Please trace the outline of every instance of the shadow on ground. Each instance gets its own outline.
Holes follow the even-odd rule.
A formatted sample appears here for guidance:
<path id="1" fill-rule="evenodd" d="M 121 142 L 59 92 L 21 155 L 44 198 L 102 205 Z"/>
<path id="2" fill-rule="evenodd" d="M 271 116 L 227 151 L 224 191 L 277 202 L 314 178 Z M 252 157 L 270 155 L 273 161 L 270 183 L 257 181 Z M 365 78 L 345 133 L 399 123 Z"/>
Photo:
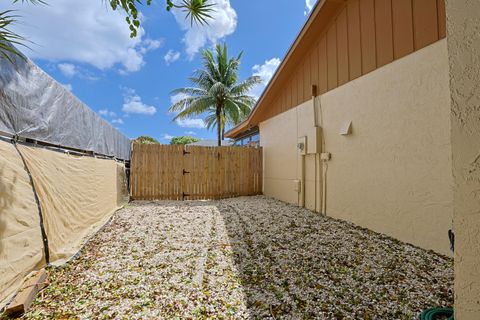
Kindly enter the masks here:
<path id="1" fill-rule="evenodd" d="M 217 205 L 229 236 L 237 271 L 245 294 L 250 315 L 254 318 L 273 318 L 310 319 L 314 318 L 337 319 L 413 319 L 425 308 L 435 306 L 452 306 L 453 267 L 450 259 L 394 240 L 367 230 L 274 200 L 257 197 L 250 200 L 238 199 L 222 201 Z"/>

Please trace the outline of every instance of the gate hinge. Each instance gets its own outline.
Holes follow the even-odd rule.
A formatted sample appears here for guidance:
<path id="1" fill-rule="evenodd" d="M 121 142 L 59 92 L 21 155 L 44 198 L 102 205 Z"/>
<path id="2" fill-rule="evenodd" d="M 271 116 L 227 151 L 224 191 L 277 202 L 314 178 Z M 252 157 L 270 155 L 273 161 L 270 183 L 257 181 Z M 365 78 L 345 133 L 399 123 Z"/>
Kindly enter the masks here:
<path id="1" fill-rule="evenodd" d="M 184 201 L 185 197 L 189 197 L 191 195 L 184 193 L 182 195 Z"/>
<path id="2" fill-rule="evenodd" d="M 188 154 L 190 154 L 192 153 L 185 150 L 183 150 L 183 154 L 184 156 Z"/>
<path id="3" fill-rule="evenodd" d="M 183 171 L 183 175 L 191 173 L 189 172 L 184 169 Z"/>

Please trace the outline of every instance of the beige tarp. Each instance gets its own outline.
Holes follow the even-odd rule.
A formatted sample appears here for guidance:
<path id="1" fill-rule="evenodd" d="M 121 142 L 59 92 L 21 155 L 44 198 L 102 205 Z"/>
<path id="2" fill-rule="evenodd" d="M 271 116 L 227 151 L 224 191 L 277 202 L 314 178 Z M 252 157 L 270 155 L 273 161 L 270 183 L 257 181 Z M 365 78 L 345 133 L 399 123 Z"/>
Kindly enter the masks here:
<path id="1" fill-rule="evenodd" d="M 112 214 L 128 200 L 124 165 L 111 160 L 75 156 L 42 148 L 17 145 L 22 153 L 33 178 L 42 209 L 45 229 L 49 243 L 50 263 L 58 265 L 63 263 L 77 253 L 85 241 L 89 237 L 108 221 Z M 17 290 L 26 274 L 44 264 L 42 243 L 38 211 L 27 174 L 23 168 L 23 164 L 13 145 L 0 141 L 1 208 L 0 223 L 0 262 L 0 307 L 5 303 L 5 299 Z"/>
<path id="2" fill-rule="evenodd" d="M 25 276 L 32 270 L 44 264 L 43 249 L 38 210 L 28 175 L 24 168 L 22 161 L 14 146 L 8 142 L 0 141 L 0 306 L 18 290 Z"/>
<path id="3" fill-rule="evenodd" d="M 118 195 L 121 191 L 117 182 L 117 163 L 111 160 L 98 159 L 91 157 L 81 157 L 53 151 L 41 148 L 29 147 L 20 145 L 19 147 L 31 172 L 43 211 L 45 228 L 49 244 L 50 262 L 54 264 L 60 264 L 75 254 L 83 244 L 83 240 L 104 224 L 123 203 Z"/>

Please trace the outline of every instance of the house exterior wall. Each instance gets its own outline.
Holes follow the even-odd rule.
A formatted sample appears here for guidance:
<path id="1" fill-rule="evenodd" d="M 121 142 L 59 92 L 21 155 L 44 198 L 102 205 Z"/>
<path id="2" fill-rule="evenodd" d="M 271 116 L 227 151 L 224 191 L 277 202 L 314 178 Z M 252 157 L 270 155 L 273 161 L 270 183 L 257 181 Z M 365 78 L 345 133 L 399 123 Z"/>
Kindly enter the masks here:
<path id="1" fill-rule="evenodd" d="M 450 254 L 447 232 L 452 223 L 452 177 L 451 173 L 448 68 L 446 40 L 442 40 L 318 97 L 316 101 L 319 124 L 323 125 L 324 152 L 331 152 L 332 158 L 325 165 L 319 161 L 319 153 L 305 156 L 305 203 L 307 207 L 321 212 L 322 194 L 326 193 L 326 215 L 343 219 L 413 244 L 445 254 Z M 300 194 L 294 190 L 295 181 L 301 179 L 302 160 L 296 145 L 300 136 L 308 135 L 308 128 L 313 127 L 314 121 L 313 102 L 309 102 L 260 123 L 260 140 L 264 150 L 265 171 L 264 194 L 292 203 L 300 203 Z M 353 125 L 352 135 L 340 136 L 340 129 L 350 121 Z M 324 170 L 326 174 L 326 190 L 322 190 Z"/>
<path id="2" fill-rule="evenodd" d="M 452 226 L 452 178 L 451 171 L 448 73 L 446 41 L 443 40 L 333 91 L 321 96 L 322 111 L 326 145 L 326 151 L 332 153 L 332 160 L 328 162 L 327 185 L 327 215 L 340 218 L 413 244 L 445 254 L 450 254 L 447 232 Z M 352 121 L 352 135 L 340 136 L 339 131 L 344 123 Z"/>
<path id="3" fill-rule="evenodd" d="M 467 1 L 447 0 L 448 29 L 448 44 L 450 73 L 451 107 L 451 137 L 453 160 L 453 189 L 454 225 L 456 237 L 455 258 L 455 320 L 470 320 L 479 319 L 480 311 L 480 85 L 480 21 L 478 17 L 480 10 L 480 1 Z"/>
<path id="4" fill-rule="evenodd" d="M 283 113 L 260 124 L 260 143 L 264 150 L 264 193 L 269 196 L 294 204 L 298 204 L 300 200 L 300 194 L 296 189 L 296 185 L 299 181 L 301 177 L 301 163 L 302 159 L 297 150 L 298 137 L 313 135 L 314 115 L 312 101 L 308 101 L 295 108 Z M 316 194 L 315 189 L 316 183 L 318 188 L 319 179 L 316 179 L 318 155 L 314 154 L 308 154 L 305 159 L 306 203 L 306 207 L 312 210 L 318 210 L 318 203 L 316 207 Z"/>
<path id="5" fill-rule="evenodd" d="M 340 6 L 337 2 L 326 0 L 325 9 L 334 12 L 320 31 L 314 20 L 311 29 L 316 33 L 306 49 L 287 62 L 288 71 L 282 72 L 258 107 L 259 111 L 255 121 L 261 122 L 310 100 L 312 85 L 316 85 L 319 95 L 329 91 L 385 65 L 423 48 L 445 37 L 446 29 L 445 0 L 347 0 Z M 325 19 L 322 15 L 315 19 Z"/>

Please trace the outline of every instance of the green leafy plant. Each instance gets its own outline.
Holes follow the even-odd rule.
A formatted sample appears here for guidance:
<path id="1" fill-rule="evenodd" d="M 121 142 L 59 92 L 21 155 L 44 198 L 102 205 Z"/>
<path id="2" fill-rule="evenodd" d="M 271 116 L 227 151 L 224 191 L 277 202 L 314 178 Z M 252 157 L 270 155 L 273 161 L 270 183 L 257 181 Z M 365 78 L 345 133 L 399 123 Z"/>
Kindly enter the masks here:
<path id="1" fill-rule="evenodd" d="M 9 10 L 0 12 L 0 57 L 4 58 L 13 63 L 12 55 L 16 55 L 23 58 L 23 57 L 13 45 L 24 45 L 25 39 L 21 36 L 11 31 L 9 27 L 14 23 L 17 16 L 13 14 L 13 10 Z"/>
<path id="2" fill-rule="evenodd" d="M 159 144 L 161 143 L 157 140 L 149 136 L 139 136 L 141 137 L 137 137 L 133 142 L 136 144 Z"/>
<path id="3" fill-rule="evenodd" d="M 170 144 L 173 145 L 183 145 L 192 143 L 200 141 L 200 139 L 189 136 L 178 136 L 180 137 L 175 137 L 171 139 Z"/>
<path id="4" fill-rule="evenodd" d="M 186 19 L 190 19 L 191 25 L 195 23 L 201 25 L 208 24 L 208 19 L 212 19 L 211 12 L 215 10 L 213 8 L 214 4 L 208 3 L 208 0 L 182 0 L 180 4 L 176 4 L 170 0 L 167 0 L 167 10 L 169 11 L 173 8 L 181 9 L 182 11 L 186 12 Z"/>
<path id="5" fill-rule="evenodd" d="M 13 63 L 12 54 L 22 58 L 25 58 L 15 47 L 15 45 L 25 46 L 24 44 L 26 40 L 23 36 L 17 34 L 10 29 L 11 25 L 20 17 L 11 10 L 0 12 L 0 56 Z M 180 0 L 178 1 L 166 0 L 166 9 L 169 11 L 175 8 L 186 12 L 186 19 L 190 19 L 192 26 L 194 23 L 202 25 L 208 23 L 208 19 L 212 19 L 211 14 L 214 10 L 214 4 L 209 2 L 209 0 Z M 131 38 L 136 37 L 141 24 L 138 6 L 143 4 L 141 0 L 100 0 L 108 3 L 113 11 L 120 10 L 126 12 L 126 22 L 129 28 Z M 25 3 L 46 5 L 45 0 L 11 0 L 15 3 L 20 2 Z M 145 4 L 148 6 L 152 4 L 152 0 L 146 0 Z"/>
<path id="6" fill-rule="evenodd" d="M 249 94 L 252 88 L 262 82 L 260 77 L 256 76 L 250 77 L 243 81 L 238 82 L 238 73 L 242 52 L 236 58 L 229 58 L 226 44 L 223 45 L 217 44 L 216 49 L 216 55 L 209 49 L 203 51 L 202 55 L 203 65 L 203 69 L 196 70 L 190 80 L 193 86 L 192 87 L 180 88 L 172 91 L 172 94 L 180 94 L 185 97 L 168 108 L 170 112 L 177 113 L 173 120 L 185 119 L 203 115 L 206 126 L 210 129 L 216 126 L 217 130 L 218 146 L 221 146 L 221 142 L 224 138 L 225 126 L 238 124 L 247 117 L 256 101 L 254 97 Z"/>

